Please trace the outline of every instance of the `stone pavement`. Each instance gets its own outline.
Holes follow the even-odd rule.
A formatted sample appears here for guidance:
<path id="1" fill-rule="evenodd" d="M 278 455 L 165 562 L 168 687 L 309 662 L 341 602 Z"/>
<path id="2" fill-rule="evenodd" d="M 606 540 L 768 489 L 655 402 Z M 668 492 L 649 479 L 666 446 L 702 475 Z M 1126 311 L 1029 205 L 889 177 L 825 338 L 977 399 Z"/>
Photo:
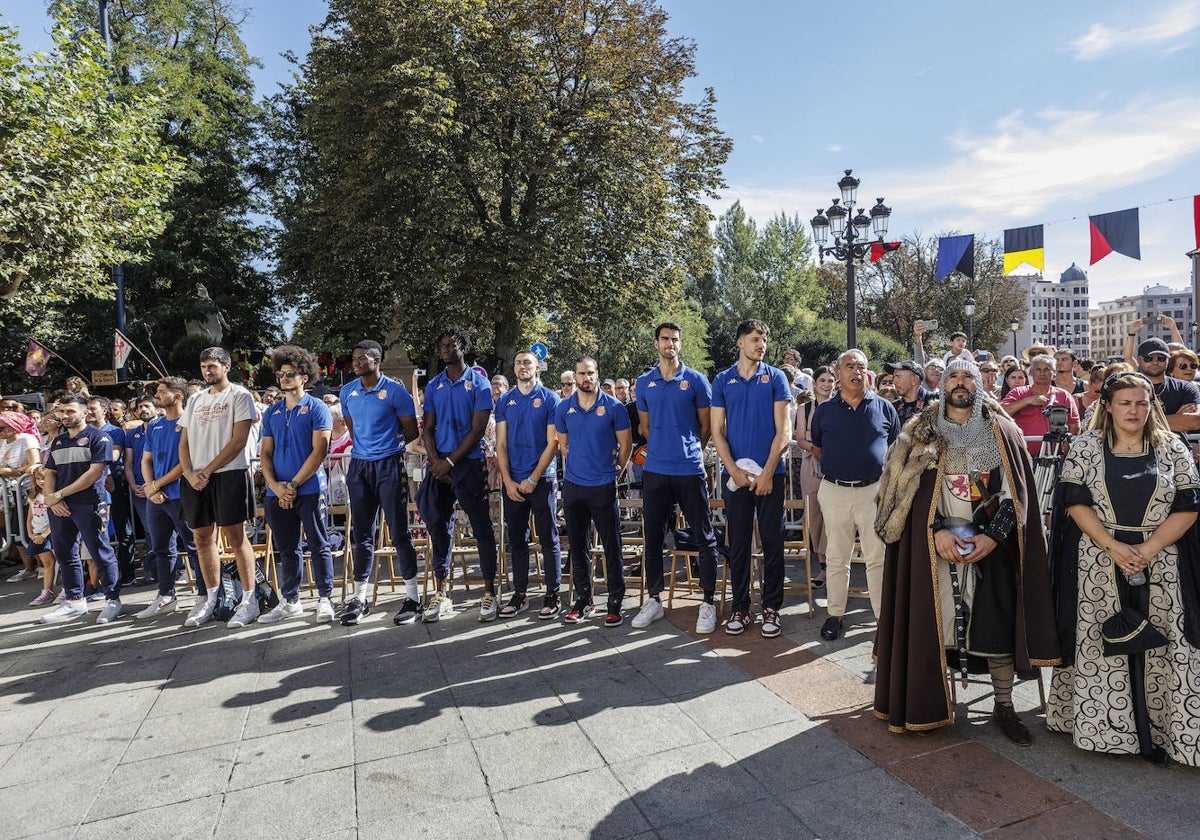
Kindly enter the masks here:
<path id="1" fill-rule="evenodd" d="M 25 584 L 0 587 L 0 838 L 171 837 L 265 838 L 666 838 L 751 837 L 774 838 L 1196 838 L 1200 833 L 1200 771 L 1085 753 L 1041 728 L 1035 683 L 1018 684 L 1015 702 L 1036 735 L 1033 749 L 1014 748 L 987 722 L 992 702 L 984 685 L 959 691 L 959 725 L 931 736 L 893 735 L 869 712 L 872 625 L 861 623 L 836 643 L 824 643 L 802 607 L 787 608 L 782 638 L 694 636 L 695 602 L 684 600 L 649 630 L 540 622 L 531 615 L 485 625 L 475 621 L 475 597 L 457 589 L 458 615 L 435 625 L 392 626 L 393 595 L 380 596 L 380 609 L 356 628 L 314 625 L 309 619 L 270 627 L 181 629 L 184 612 L 136 626 L 127 616 L 151 599 L 149 589 L 126 594 L 126 616 L 105 628 L 87 621 L 53 628 L 32 623 L 44 610 L 25 606 L 37 592 Z M 867 622 L 862 608 L 849 619 Z"/>

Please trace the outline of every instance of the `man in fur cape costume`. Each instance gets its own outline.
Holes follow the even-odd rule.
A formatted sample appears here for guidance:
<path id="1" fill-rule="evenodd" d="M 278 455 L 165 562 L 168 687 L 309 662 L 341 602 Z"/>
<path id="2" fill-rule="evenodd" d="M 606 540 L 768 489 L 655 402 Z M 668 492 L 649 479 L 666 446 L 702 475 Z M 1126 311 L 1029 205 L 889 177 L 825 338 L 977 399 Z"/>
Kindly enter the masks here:
<path id="1" fill-rule="evenodd" d="M 895 732 L 931 730 L 954 722 L 947 666 L 966 674 L 991 672 L 996 700 L 992 717 L 1011 741 L 1026 747 L 1032 739 L 1010 703 L 1014 672 L 1033 677 L 1036 667 L 1061 661 L 1054 624 L 1046 548 L 1033 471 L 1020 430 L 985 391 L 977 365 L 960 359 L 950 363 L 940 384 L 941 399 L 908 422 L 886 458 L 877 501 L 876 530 L 886 547 L 882 605 L 876 642 L 877 674 L 874 711 Z"/>

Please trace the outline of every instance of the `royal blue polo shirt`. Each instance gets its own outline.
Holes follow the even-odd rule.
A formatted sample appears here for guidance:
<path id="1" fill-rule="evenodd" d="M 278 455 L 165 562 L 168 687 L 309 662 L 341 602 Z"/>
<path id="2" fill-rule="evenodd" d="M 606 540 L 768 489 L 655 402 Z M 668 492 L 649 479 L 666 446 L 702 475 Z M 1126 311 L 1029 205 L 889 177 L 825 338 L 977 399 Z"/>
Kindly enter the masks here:
<path id="1" fill-rule="evenodd" d="M 278 400 L 264 411 L 262 423 L 262 436 L 273 438 L 272 464 L 277 481 L 287 481 L 296 475 L 313 451 L 313 432 L 332 430 L 332 415 L 324 402 L 306 393 L 292 409 L 287 408 L 285 399 Z M 317 494 L 322 488 L 323 465 L 307 480 L 296 488 L 299 495 Z M 273 492 L 268 485 L 267 496 L 275 496 Z"/>
<path id="2" fill-rule="evenodd" d="M 568 448 L 565 467 L 565 480 L 584 486 L 601 486 L 613 483 L 617 475 L 619 447 L 616 433 L 630 428 L 630 420 L 624 405 L 610 395 L 600 392 L 591 408 L 586 411 L 579 406 L 577 393 L 559 402 L 555 419 L 556 431 L 568 435 Z"/>
<path id="3" fill-rule="evenodd" d="M 824 475 L 830 479 L 842 481 L 874 481 L 880 478 L 884 460 L 888 447 L 898 436 L 901 426 L 897 412 L 890 402 L 868 390 L 856 409 L 843 400 L 840 393 L 816 407 L 811 420 L 812 445 L 822 447 L 821 468 Z"/>
<path id="4" fill-rule="evenodd" d="M 124 448 L 126 444 L 126 434 L 124 430 L 116 425 L 106 421 L 101 429 L 111 440 L 118 453 L 115 459 L 110 459 L 113 474 L 119 476 L 123 479 L 124 458 L 123 457 Z"/>
<path id="5" fill-rule="evenodd" d="M 61 490 L 74 482 L 95 463 L 110 464 L 112 460 L 113 442 L 102 429 L 86 424 L 78 435 L 73 436 L 68 432 L 61 433 L 52 441 L 46 467 L 56 472 L 55 488 Z M 71 504 L 96 504 L 107 499 L 107 492 L 104 487 L 105 473 L 101 471 L 100 476 L 91 487 L 70 495 L 65 499 Z"/>
<path id="6" fill-rule="evenodd" d="M 141 471 L 141 463 L 146 444 L 146 428 L 143 424 L 125 433 L 125 448 L 130 451 L 130 468 L 135 486 L 141 487 L 144 483 L 144 478 Z"/>
<path id="7" fill-rule="evenodd" d="M 528 394 L 522 394 L 517 387 L 502 394 L 495 406 L 495 422 L 506 424 L 506 440 L 510 475 L 515 482 L 519 483 L 529 477 L 539 462 L 547 444 L 547 427 L 556 425 L 556 411 L 561 398 L 539 382 Z M 556 476 L 556 458 L 551 460 L 542 478 L 552 478 Z"/>
<path id="8" fill-rule="evenodd" d="M 345 416 L 349 417 L 353 426 L 352 458 L 369 461 L 378 461 L 404 451 L 404 434 L 399 419 L 406 416 L 417 416 L 414 400 L 403 384 L 381 374 L 376 384 L 371 388 L 364 387 L 360 378 L 344 385 L 339 395 Z"/>
<path id="9" fill-rule="evenodd" d="M 166 417 L 159 417 L 149 423 L 146 434 L 146 447 L 151 453 L 152 473 L 156 478 L 165 475 L 179 464 L 179 446 L 183 428 L 179 423 L 179 418 L 173 420 Z M 164 492 L 168 499 L 180 499 L 180 478 L 166 484 L 157 481 L 160 490 Z"/>
<path id="10" fill-rule="evenodd" d="M 439 455 L 448 455 L 456 449 L 471 430 L 473 413 L 479 410 L 491 410 L 493 406 L 489 380 L 470 367 L 466 367 L 459 380 L 451 380 L 445 370 L 433 377 L 426 386 L 424 410 L 435 415 L 435 442 Z M 466 457 L 479 460 L 484 457 L 482 439 Z"/>
<path id="11" fill-rule="evenodd" d="M 649 416 L 649 431 L 644 470 L 666 475 L 684 475 L 703 474 L 703 455 L 697 410 L 710 407 L 712 391 L 707 378 L 697 371 L 682 364 L 671 380 L 664 380 L 658 365 L 638 378 L 636 388 L 636 404 L 639 412 L 647 412 Z"/>
<path id="12" fill-rule="evenodd" d="M 726 409 L 725 433 L 734 461 L 747 457 L 762 467 L 767 461 L 776 433 L 774 417 L 775 403 L 791 401 L 791 394 L 786 375 L 780 370 L 761 362 L 749 378 L 742 378 L 736 364 L 714 376 L 711 406 Z M 776 473 L 784 473 L 785 463 L 782 456 L 775 468 Z"/>

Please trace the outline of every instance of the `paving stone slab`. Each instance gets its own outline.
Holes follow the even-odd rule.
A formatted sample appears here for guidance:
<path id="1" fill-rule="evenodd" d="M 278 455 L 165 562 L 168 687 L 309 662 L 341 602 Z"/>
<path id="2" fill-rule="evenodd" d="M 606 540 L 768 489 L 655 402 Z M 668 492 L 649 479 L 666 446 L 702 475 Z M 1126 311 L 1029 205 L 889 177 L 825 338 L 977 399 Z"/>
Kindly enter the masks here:
<path id="1" fill-rule="evenodd" d="M 235 764 L 227 787 L 229 791 L 354 765 L 354 746 L 352 722 L 347 720 L 314 727 L 274 733 L 266 736 L 243 739 L 240 743 Z"/>
<path id="2" fill-rule="evenodd" d="M 16 785 L 31 781 L 70 775 L 85 766 L 94 778 L 107 776 L 119 761 L 138 728 L 138 723 L 127 723 L 81 735 L 76 733 L 26 740 L 0 768 L 0 788 Z"/>
<path id="3" fill-rule="evenodd" d="M 212 837 L 224 798 L 220 793 L 169 805 L 146 809 L 132 814 L 84 823 L 74 836 L 79 840 L 110 840 L 115 837 L 171 838 L 171 840 L 201 840 Z"/>
<path id="4" fill-rule="evenodd" d="M 489 790 L 493 792 L 515 788 L 603 766 L 605 762 L 600 753 L 576 723 L 567 721 L 559 725 L 550 725 L 513 732 L 508 732 L 473 741 L 473 745 L 486 778 Z"/>
<path id="5" fill-rule="evenodd" d="M 819 836 L 793 813 L 773 798 L 764 798 L 708 814 L 691 821 L 659 828 L 656 835 L 663 840 L 694 840 L 698 837 L 744 837 L 787 838 L 791 840 L 814 840 Z"/>
<path id="6" fill-rule="evenodd" d="M 456 803 L 488 796 L 488 792 L 484 776 L 472 745 L 464 740 L 441 747 L 373 761 L 356 763 L 355 784 L 358 820 L 362 824 L 412 814 L 420 811 L 450 807 Z"/>
<path id="7" fill-rule="evenodd" d="M 360 823 L 357 834 L 358 840 L 410 840 L 442 840 L 472 837 L 479 838 L 504 837 L 491 797 L 483 796 L 473 799 L 442 805 L 415 813 L 404 810 L 411 803 L 395 803 L 395 815 L 389 818 L 375 818 L 370 822 Z M 388 811 L 384 802 L 384 807 L 372 810 L 376 814 Z"/>
<path id="8" fill-rule="evenodd" d="M 509 840 L 543 840 L 548 837 L 588 837 L 594 840 L 616 840 L 649 831 L 651 827 L 609 768 L 598 768 L 496 793 L 494 799 L 504 833 Z"/>
<path id="9" fill-rule="evenodd" d="M 133 813 L 158 806 L 188 801 L 224 791 L 232 769 L 237 745 L 227 744 L 189 752 L 173 754 L 119 765 L 97 791 L 95 800 L 87 814 L 88 822 Z"/>
<path id="10" fill-rule="evenodd" d="M 320 828 L 320 834 L 353 828 L 356 824 L 354 801 L 354 768 L 346 767 L 307 775 L 227 793 L 214 836 L 226 840 L 260 840 L 266 831 L 284 837 L 313 836 L 315 826 Z"/>

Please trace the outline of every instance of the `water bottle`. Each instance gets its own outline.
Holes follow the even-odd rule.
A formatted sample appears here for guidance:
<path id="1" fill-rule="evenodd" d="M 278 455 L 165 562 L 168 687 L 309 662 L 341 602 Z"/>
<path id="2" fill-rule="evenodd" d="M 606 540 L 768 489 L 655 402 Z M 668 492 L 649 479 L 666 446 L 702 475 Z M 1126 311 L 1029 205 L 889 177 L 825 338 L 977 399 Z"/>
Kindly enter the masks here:
<path id="1" fill-rule="evenodd" d="M 1131 586 L 1138 586 L 1145 585 L 1147 581 L 1147 577 L 1144 570 L 1140 570 L 1131 575 L 1126 575 L 1127 579 L 1127 583 Z"/>

